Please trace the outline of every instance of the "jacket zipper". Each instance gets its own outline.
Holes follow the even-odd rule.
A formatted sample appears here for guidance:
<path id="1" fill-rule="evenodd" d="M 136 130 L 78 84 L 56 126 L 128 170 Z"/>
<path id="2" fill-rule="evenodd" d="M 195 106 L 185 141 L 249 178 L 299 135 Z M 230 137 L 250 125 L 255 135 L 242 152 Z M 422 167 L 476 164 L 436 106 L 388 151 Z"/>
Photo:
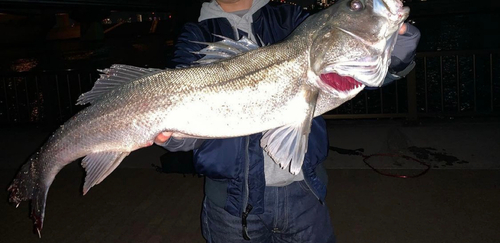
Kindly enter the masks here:
<path id="1" fill-rule="evenodd" d="M 243 205 L 242 209 L 244 209 L 244 211 L 242 214 L 242 235 L 245 240 L 250 240 L 250 238 L 248 235 L 247 218 L 249 214 L 252 209 L 252 205 L 248 204 L 249 196 L 249 187 L 248 183 L 249 171 L 249 141 L 250 137 L 248 136 L 246 137 L 245 152 L 245 166 L 244 177 L 245 189 L 244 187 L 245 192 L 245 196 L 243 199 Z"/>
<path id="2" fill-rule="evenodd" d="M 323 206 L 324 203 L 319 197 L 316 193 L 315 191 L 310 185 L 308 181 L 308 178 L 307 180 L 305 175 L 304 177 L 304 181 L 308 187 L 309 189 L 312 193 L 318 200 Z"/>

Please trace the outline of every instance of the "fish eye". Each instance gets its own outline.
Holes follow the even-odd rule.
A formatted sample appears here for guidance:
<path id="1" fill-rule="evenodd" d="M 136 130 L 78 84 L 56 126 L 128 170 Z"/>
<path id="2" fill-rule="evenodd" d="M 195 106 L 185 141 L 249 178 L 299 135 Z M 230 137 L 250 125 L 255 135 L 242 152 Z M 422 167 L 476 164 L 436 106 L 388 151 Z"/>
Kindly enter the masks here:
<path id="1" fill-rule="evenodd" d="M 363 3 L 359 0 L 352 0 L 350 3 L 350 9 L 353 11 L 358 11 L 363 9 L 364 7 Z"/>

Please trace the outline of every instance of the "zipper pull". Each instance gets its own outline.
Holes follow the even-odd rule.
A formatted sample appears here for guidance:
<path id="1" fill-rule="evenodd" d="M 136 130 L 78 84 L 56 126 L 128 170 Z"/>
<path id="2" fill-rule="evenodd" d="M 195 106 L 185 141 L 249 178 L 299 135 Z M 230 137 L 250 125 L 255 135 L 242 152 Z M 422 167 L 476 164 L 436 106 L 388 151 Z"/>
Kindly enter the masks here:
<path id="1" fill-rule="evenodd" d="M 242 232 L 243 238 L 246 240 L 250 240 L 250 237 L 248 235 L 247 222 L 247 218 L 249 214 L 253 207 L 249 204 L 247 204 L 246 210 L 243 212 L 242 217 L 242 228 L 243 226 Z"/>

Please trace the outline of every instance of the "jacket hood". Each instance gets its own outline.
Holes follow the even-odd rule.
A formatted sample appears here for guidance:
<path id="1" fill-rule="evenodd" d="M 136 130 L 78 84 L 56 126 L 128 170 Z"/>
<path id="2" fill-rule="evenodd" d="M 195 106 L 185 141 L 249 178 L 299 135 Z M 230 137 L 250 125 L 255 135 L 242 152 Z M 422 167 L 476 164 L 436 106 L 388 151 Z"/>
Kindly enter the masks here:
<path id="1" fill-rule="evenodd" d="M 253 14 L 268 3 L 270 0 L 254 0 L 251 7 L 246 14 L 241 17 L 233 13 L 225 12 L 215 0 L 210 1 L 202 4 L 202 7 L 200 12 L 200 16 L 198 20 L 200 22 L 204 20 L 216 18 L 226 18 L 235 30 L 236 39 L 240 38 L 236 30 L 237 29 L 248 33 L 248 38 L 252 40 L 257 43 L 257 41 L 254 35 L 252 28 L 253 18 Z"/>

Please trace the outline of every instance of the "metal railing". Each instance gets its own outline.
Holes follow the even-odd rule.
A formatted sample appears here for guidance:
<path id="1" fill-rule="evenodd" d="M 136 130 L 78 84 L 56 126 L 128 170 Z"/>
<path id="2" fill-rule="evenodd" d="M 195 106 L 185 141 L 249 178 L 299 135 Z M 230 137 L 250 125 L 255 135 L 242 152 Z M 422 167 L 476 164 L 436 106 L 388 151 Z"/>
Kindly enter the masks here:
<path id="1" fill-rule="evenodd" d="M 405 78 L 380 89 L 362 92 L 357 96 L 336 109 L 323 116 L 328 119 L 398 118 L 415 119 L 420 117 L 491 116 L 498 116 L 500 112 L 500 50 L 487 50 L 483 51 L 458 51 L 418 53 L 416 59 L 417 65 L 413 71 Z M 81 93 L 90 90 L 98 76 L 98 72 L 94 70 L 61 70 L 59 71 L 29 72 L 0 74 L 0 123 L 37 123 L 60 124 L 83 108 L 74 104 Z"/>
<path id="2" fill-rule="evenodd" d="M 77 99 L 81 93 L 90 90 L 98 76 L 97 70 L 61 70 L 57 71 L 29 72 L 0 74 L 0 123 L 61 123 L 83 108 L 84 107 L 75 105 Z"/>

